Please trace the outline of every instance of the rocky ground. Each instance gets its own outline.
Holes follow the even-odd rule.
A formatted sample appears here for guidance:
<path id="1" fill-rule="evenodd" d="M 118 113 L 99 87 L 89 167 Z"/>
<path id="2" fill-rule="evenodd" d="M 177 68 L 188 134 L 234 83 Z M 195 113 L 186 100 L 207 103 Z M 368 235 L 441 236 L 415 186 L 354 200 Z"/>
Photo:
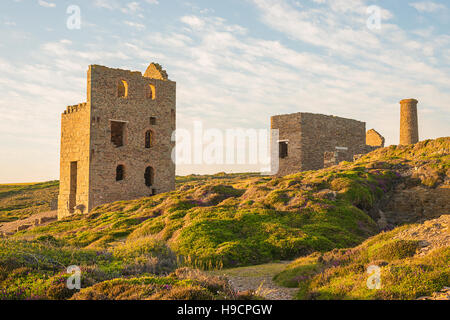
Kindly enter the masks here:
<path id="1" fill-rule="evenodd" d="M 395 239 L 414 240 L 421 240 L 421 247 L 416 254 L 417 256 L 421 256 L 425 255 L 431 251 L 438 248 L 445 247 L 449 246 L 450 242 L 450 214 L 446 214 L 436 219 L 425 221 L 424 223 L 408 229 L 404 230 L 394 237 Z"/>
<path id="2" fill-rule="evenodd" d="M 441 291 L 433 293 L 432 296 L 424 297 L 419 298 L 418 300 L 450 300 L 450 287 L 444 287 Z"/>
<path id="3" fill-rule="evenodd" d="M 285 268 L 289 261 L 284 261 L 277 263 L 272 263 L 254 266 L 220 270 L 211 272 L 212 274 L 219 275 L 223 275 L 227 277 L 235 291 L 243 292 L 248 291 L 254 292 L 258 295 L 270 300 L 292 300 L 294 295 L 297 290 L 296 288 L 288 288 L 280 286 L 273 281 L 273 276 Z"/>
<path id="4" fill-rule="evenodd" d="M 57 219 L 57 211 L 50 211 L 42 212 L 35 214 L 27 218 L 11 222 L 5 223 L 0 226 L 0 237 L 12 234 L 18 231 L 25 230 L 31 228 L 35 226 L 42 226 L 54 221 Z"/>

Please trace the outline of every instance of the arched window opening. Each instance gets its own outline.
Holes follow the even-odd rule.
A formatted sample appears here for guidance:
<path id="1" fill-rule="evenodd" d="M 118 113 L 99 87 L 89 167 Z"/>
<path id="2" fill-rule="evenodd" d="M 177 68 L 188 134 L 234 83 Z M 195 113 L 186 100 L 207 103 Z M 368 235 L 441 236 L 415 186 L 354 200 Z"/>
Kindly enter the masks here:
<path id="1" fill-rule="evenodd" d="M 154 85 L 150 84 L 149 84 L 147 88 L 147 98 L 150 99 L 155 100 L 156 98 L 156 90 Z"/>
<path id="2" fill-rule="evenodd" d="M 123 80 L 119 80 L 118 85 L 118 97 L 126 98 L 128 95 L 128 85 L 127 81 Z"/>
<path id="3" fill-rule="evenodd" d="M 118 165 L 116 168 L 116 181 L 119 181 L 124 180 L 125 172 L 125 170 L 124 165 Z"/>
<path id="4" fill-rule="evenodd" d="M 150 166 L 145 169 L 144 179 L 145 177 L 145 184 L 147 187 L 151 187 L 153 185 L 154 181 L 154 169 Z"/>
<path id="5" fill-rule="evenodd" d="M 151 130 L 147 130 L 145 133 L 145 148 L 151 148 L 153 145 L 153 132 Z"/>

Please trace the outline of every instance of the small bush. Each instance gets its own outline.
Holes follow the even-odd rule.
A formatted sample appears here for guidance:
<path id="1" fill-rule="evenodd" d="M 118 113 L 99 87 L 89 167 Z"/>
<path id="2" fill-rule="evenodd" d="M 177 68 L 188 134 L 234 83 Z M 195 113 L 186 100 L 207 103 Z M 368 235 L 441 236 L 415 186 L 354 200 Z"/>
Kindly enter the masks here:
<path id="1" fill-rule="evenodd" d="M 385 243 L 380 246 L 378 245 L 374 246 L 373 248 L 369 248 L 368 254 L 370 259 L 378 259 L 382 260 L 391 261 L 398 259 L 402 259 L 413 256 L 419 246 L 420 241 L 410 240 L 392 240 Z"/>

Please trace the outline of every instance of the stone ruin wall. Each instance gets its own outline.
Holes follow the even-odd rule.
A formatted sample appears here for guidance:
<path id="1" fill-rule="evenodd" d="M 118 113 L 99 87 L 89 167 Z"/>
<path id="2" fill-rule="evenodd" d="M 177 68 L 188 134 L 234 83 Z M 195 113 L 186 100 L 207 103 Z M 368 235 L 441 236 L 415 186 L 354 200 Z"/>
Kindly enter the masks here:
<path id="1" fill-rule="evenodd" d="M 91 196 L 92 206 L 119 200 L 135 199 L 144 196 L 150 196 L 153 188 L 157 194 L 175 189 L 175 165 L 171 159 L 171 153 L 175 143 L 171 141 L 171 135 L 175 127 L 176 83 L 171 81 L 147 78 L 142 76 L 140 72 L 133 72 L 96 66 L 92 66 L 92 97 L 93 105 L 91 118 L 93 118 L 91 136 Z M 124 146 L 117 148 L 110 142 L 111 130 L 110 120 L 116 120 L 125 121 L 125 129 Z M 117 84 L 122 78 L 128 82 L 129 91 L 127 98 L 118 98 L 116 94 Z M 145 184 L 144 174 L 146 166 L 151 166 L 154 170 L 154 183 L 150 190 Z M 125 166 L 125 179 L 121 181 L 115 181 L 115 169 L 120 164 Z M 154 85 L 156 94 L 156 100 L 146 98 L 146 90 L 150 84 Z M 151 149 L 145 148 L 145 133 L 149 129 L 153 133 Z M 155 125 L 150 122 L 151 116 L 156 120 Z"/>
<path id="2" fill-rule="evenodd" d="M 93 65 L 88 69 L 88 101 L 76 112 L 65 112 L 62 116 L 62 124 L 60 190 L 58 213 L 59 218 L 72 214 L 75 210 L 69 210 L 67 203 L 70 193 L 70 161 L 78 161 L 76 200 L 76 208 L 84 214 L 96 206 L 114 201 L 134 199 L 175 189 L 175 165 L 171 159 L 171 155 L 174 144 L 171 140 L 172 133 L 175 129 L 176 113 L 176 83 L 167 79 L 151 64 L 143 77 L 140 72 L 136 72 Z M 111 140 L 111 120 L 124 125 L 123 146 L 117 147 Z M 147 166 L 154 169 L 153 182 L 151 186 L 146 185 L 144 175 Z M 116 169 L 119 164 L 125 167 L 124 179 L 116 182 Z M 122 81 L 126 81 L 126 97 L 120 97 L 118 93 L 118 83 Z M 149 149 L 145 147 L 145 134 L 149 129 L 152 133 L 152 145 Z M 153 88 L 149 97 L 150 84 Z"/>
<path id="3" fill-rule="evenodd" d="M 278 140 L 288 140 L 288 157 L 284 158 L 279 158 L 277 153 L 272 153 L 272 163 L 274 163 L 275 159 L 278 159 L 278 167 L 279 169 L 277 174 L 284 175 L 294 172 L 288 168 L 298 168 L 294 171 L 302 171 L 303 168 L 302 157 L 301 132 L 299 128 L 301 114 L 297 113 L 289 116 L 289 117 L 281 115 L 271 117 L 271 129 L 278 129 L 279 133 Z M 270 143 L 272 146 L 278 142 L 274 141 Z"/>
<path id="4" fill-rule="evenodd" d="M 353 159 L 349 160 L 353 156 L 346 150 L 337 150 L 335 151 L 329 151 L 324 153 L 324 163 L 323 167 L 326 168 L 339 164 L 340 162 L 347 161 L 353 161 L 351 160 Z"/>
<path id="5" fill-rule="evenodd" d="M 327 165 L 331 165 L 331 161 L 353 161 L 353 155 L 365 152 L 366 148 L 366 140 L 365 123 L 356 120 L 326 115 L 307 113 L 297 113 L 286 115 L 279 115 L 271 117 L 271 129 L 279 129 L 279 141 L 288 141 L 288 156 L 279 160 L 279 166 L 278 175 L 284 175 L 307 170 L 315 170 L 323 168 L 326 161 Z M 339 147 L 346 148 L 346 150 L 340 150 L 336 156 L 334 154 Z M 326 152 L 334 153 L 325 155 Z"/>
<path id="6" fill-rule="evenodd" d="M 375 130 L 373 129 L 371 129 L 367 131 L 366 136 L 366 145 L 370 146 L 379 147 L 384 147 L 385 143 L 385 138 Z"/>
<path id="7" fill-rule="evenodd" d="M 83 103 L 81 104 L 67 107 L 61 117 L 61 140 L 60 163 L 60 186 L 58 198 L 58 214 L 62 215 L 66 215 L 70 214 L 69 206 L 77 205 L 89 207 L 89 163 L 90 128 L 89 124 L 90 114 L 90 108 L 89 103 Z M 77 162 L 77 171 L 75 184 L 71 182 L 71 163 Z M 76 187 L 76 192 L 72 191 L 76 196 L 71 199 L 71 188 Z"/>
<path id="8" fill-rule="evenodd" d="M 307 113 L 303 113 L 301 117 L 302 147 L 303 157 L 302 155 L 303 170 L 315 170 L 323 168 L 324 164 L 324 153 L 328 151 L 335 151 L 338 147 L 347 148 L 346 152 L 340 152 L 343 161 L 352 161 L 354 154 L 361 153 L 365 147 L 365 138 L 366 132 L 365 127 L 365 123 L 360 121 L 333 116 Z"/>

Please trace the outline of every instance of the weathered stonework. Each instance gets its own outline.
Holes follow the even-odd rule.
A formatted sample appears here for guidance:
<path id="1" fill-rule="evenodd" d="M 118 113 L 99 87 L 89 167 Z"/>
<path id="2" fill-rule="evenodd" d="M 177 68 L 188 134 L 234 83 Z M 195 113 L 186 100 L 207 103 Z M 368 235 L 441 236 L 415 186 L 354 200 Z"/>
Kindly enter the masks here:
<path id="1" fill-rule="evenodd" d="M 384 147 L 385 142 L 385 138 L 375 130 L 373 129 L 371 129 L 367 131 L 366 136 L 366 145 L 371 146 L 380 147 Z"/>
<path id="2" fill-rule="evenodd" d="M 279 115 L 271 117 L 271 129 L 279 129 L 279 147 L 287 148 L 287 153 L 279 156 L 279 166 L 278 175 L 284 175 L 307 170 L 315 170 L 336 164 L 342 161 L 353 161 L 353 156 L 357 154 L 364 154 L 376 148 L 372 147 L 366 145 L 366 136 L 365 123 L 360 121 L 333 116 L 308 113 L 296 113 L 285 115 Z"/>
<path id="3" fill-rule="evenodd" d="M 323 167 L 326 168 L 336 165 L 343 161 L 351 161 L 353 160 L 351 156 L 352 155 L 349 155 L 347 150 L 338 150 L 334 151 L 328 151 L 324 153 L 324 163 Z"/>
<path id="4" fill-rule="evenodd" d="M 87 76 L 87 102 L 74 106 L 69 106 L 62 115 L 61 130 L 60 189 L 58 203 L 58 219 L 76 212 L 86 213 L 98 205 L 115 201 L 133 199 L 173 190 L 175 186 L 175 165 L 171 158 L 171 153 L 175 143 L 171 141 L 171 133 L 175 130 L 176 104 L 176 83 L 167 79 L 167 74 L 158 64 L 151 64 L 144 75 L 139 72 L 109 68 L 97 65 L 90 65 Z"/>
<path id="5" fill-rule="evenodd" d="M 401 108 L 400 115 L 400 145 L 404 145 L 413 144 L 419 142 L 418 128 L 418 121 L 417 108 L 418 100 L 414 99 L 405 99 L 400 101 Z"/>

